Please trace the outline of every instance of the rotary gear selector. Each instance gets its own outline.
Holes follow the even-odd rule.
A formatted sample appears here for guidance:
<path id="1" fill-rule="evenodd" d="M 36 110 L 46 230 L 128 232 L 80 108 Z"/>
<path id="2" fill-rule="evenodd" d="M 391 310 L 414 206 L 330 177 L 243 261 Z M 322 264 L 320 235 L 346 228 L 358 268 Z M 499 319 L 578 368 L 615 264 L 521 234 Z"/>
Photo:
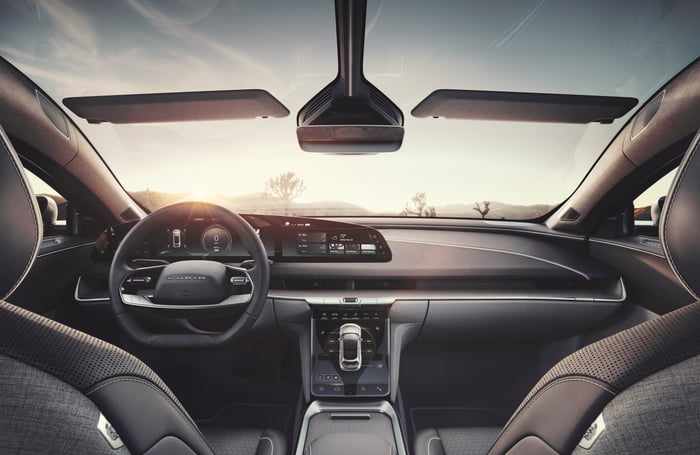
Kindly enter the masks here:
<path id="1" fill-rule="evenodd" d="M 340 345 L 339 354 L 339 362 L 340 368 L 344 371 L 358 371 L 362 365 L 362 351 L 361 347 L 362 335 L 362 330 L 359 325 L 352 323 L 346 323 L 340 327 L 339 334 L 339 341 Z"/>

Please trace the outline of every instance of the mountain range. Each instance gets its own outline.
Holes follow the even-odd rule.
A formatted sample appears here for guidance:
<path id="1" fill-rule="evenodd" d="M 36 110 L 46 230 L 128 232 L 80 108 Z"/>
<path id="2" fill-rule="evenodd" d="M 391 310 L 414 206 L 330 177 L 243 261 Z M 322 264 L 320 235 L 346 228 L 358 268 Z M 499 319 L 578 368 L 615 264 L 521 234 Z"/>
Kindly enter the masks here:
<path id="1" fill-rule="evenodd" d="M 247 195 L 237 196 L 216 196 L 206 199 L 210 201 L 226 207 L 235 212 L 251 214 L 267 214 L 297 216 L 398 216 L 402 208 L 398 208 L 395 213 L 387 212 L 374 212 L 355 204 L 340 201 L 288 202 L 264 193 L 252 193 Z M 545 204 L 525 205 L 517 205 L 491 201 L 489 210 L 485 219 L 526 220 L 538 218 L 552 210 L 554 206 Z M 173 193 L 145 190 L 130 193 L 136 200 L 149 210 L 154 210 L 160 207 L 179 201 L 187 200 L 188 193 Z M 437 217 L 476 218 L 482 217 L 474 208 L 474 203 L 452 203 L 434 206 Z M 482 207 L 484 201 L 479 201 Z"/>

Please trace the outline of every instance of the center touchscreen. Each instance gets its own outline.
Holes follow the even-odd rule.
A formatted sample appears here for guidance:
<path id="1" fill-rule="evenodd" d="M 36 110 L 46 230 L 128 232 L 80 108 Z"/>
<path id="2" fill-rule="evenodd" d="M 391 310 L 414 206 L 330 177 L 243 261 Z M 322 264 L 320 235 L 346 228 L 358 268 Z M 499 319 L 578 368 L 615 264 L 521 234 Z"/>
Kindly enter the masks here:
<path id="1" fill-rule="evenodd" d="M 332 231 L 330 232 L 299 232 L 297 235 L 297 253 L 300 255 L 312 255 L 316 256 L 323 255 L 377 255 L 378 245 L 370 239 L 366 232 L 340 232 Z"/>

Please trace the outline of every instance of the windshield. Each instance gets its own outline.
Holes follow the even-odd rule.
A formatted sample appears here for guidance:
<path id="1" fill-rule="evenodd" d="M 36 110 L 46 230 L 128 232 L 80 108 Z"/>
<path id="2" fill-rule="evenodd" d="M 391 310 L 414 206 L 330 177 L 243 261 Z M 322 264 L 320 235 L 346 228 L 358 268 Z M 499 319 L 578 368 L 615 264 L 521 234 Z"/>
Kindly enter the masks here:
<path id="1" fill-rule="evenodd" d="M 301 151 L 296 138 L 296 112 L 338 73 L 333 1 L 195 1 L 135 0 L 121 1 L 3 1 L 0 23 L 0 54 L 23 71 L 59 103 L 65 97 L 94 95 L 264 88 L 291 110 L 289 117 L 228 121 L 130 125 L 92 124 L 73 116 L 125 188 L 149 210 L 180 199 L 213 197 L 237 212 L 299 215 L 424 216 L 524 220 L 544 216 L 571 194 L 634 111 L 610 124 L 571 125 L 413 118 L 409 111 L 431 92 L 440 88 L 581 94 L 635 97 L 643 102 L 700 54 L 700 10 L 696 0 L 650 1 L 433 1 L 368 1 L 364 75 L 400 107 L 406 120 L 403 146 L 396 152 L 365 156 L 325 155 Z"/>

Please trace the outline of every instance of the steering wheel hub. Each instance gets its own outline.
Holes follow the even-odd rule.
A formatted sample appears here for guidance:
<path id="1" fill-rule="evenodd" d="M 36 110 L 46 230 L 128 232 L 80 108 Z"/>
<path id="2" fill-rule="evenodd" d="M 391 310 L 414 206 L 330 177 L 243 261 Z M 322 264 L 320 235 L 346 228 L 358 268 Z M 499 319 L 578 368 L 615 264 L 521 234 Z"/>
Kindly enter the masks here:
<path id="1" fill-rule="evenodd" d="M 189 260 L 168 264 L 161 273 L 156 285 L 153 300 L 155 304 L 174 305 L 209 305 L 222 302 L 230 293 L 230 282 L 227 278 L 226 268 L 223 264 L 211 261 L 199 260 Z"/>

